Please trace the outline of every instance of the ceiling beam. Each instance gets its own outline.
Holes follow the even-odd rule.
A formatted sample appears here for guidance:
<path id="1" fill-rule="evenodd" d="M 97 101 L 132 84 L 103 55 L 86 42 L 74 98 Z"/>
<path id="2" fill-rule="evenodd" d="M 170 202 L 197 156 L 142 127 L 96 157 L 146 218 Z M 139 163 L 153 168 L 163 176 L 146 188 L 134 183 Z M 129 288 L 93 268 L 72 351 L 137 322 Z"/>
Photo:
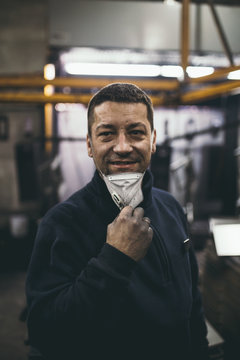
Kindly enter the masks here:
<path id="1" fill-rule="evenodd" d="M 0 87 L 6 87 L 10 88 L 19 87 L 25 88 L 30 87 L 35 88 L 39 88 L 43 87 L 47 85 L 51 85 L 55 87 L 66 87 L 84 89 L 93 89 L 100 88 L 114 82 L 130 82 L 144 89 L 149 90 L 157 91 L 162 90 L 170 91 L 175 90 L 179 87 L 179 80 L 153 80 L 122 78 L 83 78 L 61 77 L 56 78 L 52 80 L 46 80 L 41 77 L 29 76 L 19 76 L 13 77 L 9 76 L 7 77 L 0 77 Z"/>
<path id="2" fill-rule="evenodd" d="M 186 70 L 188 65 L 189 49 L 189 14 L 190 0 L 182 0 L 182 10 L 181 17 L 182 15 L 181 24 L 181 64 L 184 74 L 184 80 L 185 78 L 186 80 L 187 76 Z"/>
<path id="3" fill-rule="evenodd" d="M 79 103 L 87 105 L 92 97 L 92 94 L 69 94 L 57 93 L 47 96 L 41 93 L 11 92 L 0 93 L 0 103 L 26 103 L 43 104 L 52 103 L 50 104 L 63 103 Z M 163 104 L 165 97 L 162 95 L 150 96 L 154 106 L 158 106 Z"/>
<path id="4" fill-rule="evenodd" d="M 227 76 L 230 72 L 238 70 L 240 70 L 240 65 L 236 66 L 232 66 L 215 70 L 214 73 L 210 74 L 211 75 L 204 76 L 197 78 L 188 79 L 188 83 L 200 83 L 213 81 Z"/>
<path id="5" fill-rule="evenodd" d="M 215 23 L 218 33 L 226 55 L 229 61 L 230 65 L 234 66 L 233 56 L 228 42 L 222 26 L 219 18 L 215 8 L 212 0 L 207 0 L 209 6 Z"/>
<path id="6" fill-rule="evenodd" d="M 238 88 L 240 88 L 240 80 L 233 80 L 235 81 L 230 81 L 215 85 L 207 86 L 201 88 L 196 90 L 189 91 L 185 93 L 180 95 L 180 104 L 192 104 L 200 102 L 208 99 L 215 98 L 216 98 L 222 95 L 227 94 L 232 92 Z"/>

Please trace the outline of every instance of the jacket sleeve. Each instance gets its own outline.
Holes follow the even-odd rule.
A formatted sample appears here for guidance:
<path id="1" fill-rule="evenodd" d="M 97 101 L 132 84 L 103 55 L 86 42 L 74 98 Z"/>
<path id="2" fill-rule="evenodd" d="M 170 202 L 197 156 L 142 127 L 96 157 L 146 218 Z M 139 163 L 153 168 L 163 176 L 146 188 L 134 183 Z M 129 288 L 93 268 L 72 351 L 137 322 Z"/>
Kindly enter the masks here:
<path id="1" fill-rule="evenodd" d="M 204 311 L 202 301 L 202 297 L 199 288 L 199 272 L 198 265 L 193 245 L 191 244 L 189 251 L 189 258 L 191 270 L 192 286 L 192 307 L 190 320 L 191 342 L 191 355 L 192 359 L 197 360 L 205 360 L 209 359 L 208 343 L 207 336 L 207 328 L 204 315 Z M 177 206 L 180 211 L 180 214 L 186 233 L 190 239 L 188 223 L 185 215 L 181 206 L 177 202 Z"/>
<path id="2" fill-rule="evenodd" d="M 74 352 L 79 340 L 88 348 L 87 340 L 100 330 L 103 323 L 107 326 L 108 319 L 113 322 L 116 313 L 115 309 L 120 304 L 126 293 L 130 275 L 136 263 L 132 259 L 105 243 L 100 249 L 97 255 L 88 259 L 84 254 L 86 250 L 82 247 L 82 258 L 74 255 L 74 249 L 69 250 L 68 243 L 72 242 L 70 229 L 65 229 L 63 224 L 54 225 L 43 220 L 37 235 L 31 261 L 29 267 L 26 285 L 26 291 L 28 306 L 28 328 L 30 344 L 38 349 L 46 359 L 65 359 L 69 358 L 70 351 Z"/>
<path id="3" fill-rule="evenodd" d="M 199 284 L 198 277 L 198 266 L 196 258 L 194 252 L 192 246 L 189 253 L 191 266 L 192 276 L 192 291 L 193 301 L 190 321 L 191 335 L 192 353 L 192 357 L 196 360 L 205 360 L 209 359 L 208 350 L 207 329 L 205 321 L 201 295 L 198 285 Z"/>

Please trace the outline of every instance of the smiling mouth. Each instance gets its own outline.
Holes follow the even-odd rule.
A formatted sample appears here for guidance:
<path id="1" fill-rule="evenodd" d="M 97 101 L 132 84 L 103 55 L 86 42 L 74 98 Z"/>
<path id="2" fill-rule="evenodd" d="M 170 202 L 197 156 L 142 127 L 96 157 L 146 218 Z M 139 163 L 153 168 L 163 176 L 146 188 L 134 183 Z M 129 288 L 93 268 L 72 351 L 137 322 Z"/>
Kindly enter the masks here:
<path id="1" fill-rule="evenodd" d="M 135 161 L 114 161 L 110 162 L 110 164 L 115 165 L 127 165 L 134 164 L 137 162 Z"/>

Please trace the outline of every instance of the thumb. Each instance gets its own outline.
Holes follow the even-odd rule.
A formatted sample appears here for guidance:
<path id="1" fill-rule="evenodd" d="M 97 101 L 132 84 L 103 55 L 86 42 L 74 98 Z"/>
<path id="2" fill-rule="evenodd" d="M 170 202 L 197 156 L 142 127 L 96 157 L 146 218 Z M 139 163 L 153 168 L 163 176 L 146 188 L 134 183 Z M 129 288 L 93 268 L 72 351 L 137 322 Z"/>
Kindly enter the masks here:
<path id="1" fill-rule="evenodd" d="M 131 217 L 133 214 L 133 207 L 131 206 L 125 206 L 120 212 L 118 216 L 119 217 Z"/>

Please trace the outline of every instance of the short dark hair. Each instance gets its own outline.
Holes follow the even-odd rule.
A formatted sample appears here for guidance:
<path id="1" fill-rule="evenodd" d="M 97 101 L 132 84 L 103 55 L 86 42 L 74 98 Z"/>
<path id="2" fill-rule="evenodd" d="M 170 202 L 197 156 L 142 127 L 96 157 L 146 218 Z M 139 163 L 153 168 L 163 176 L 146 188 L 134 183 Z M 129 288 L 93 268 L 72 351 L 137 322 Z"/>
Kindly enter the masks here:
<path id="1" fill-rule="evenodd" d="M 88 105 L 88 114 L 87 112 L 88 120 L 88 133 L 91 137 L 91 131 L 92 125 L 94 121 L 94 108 L 99 105 L 107 101 L 122 103 L 144 103 L 147 107 L 147 118 L 149 122 L 151 127 L 151 131 L 153 131 L 153 107 L 152 102 L 148 95 L 141 89 L 137 86 L 133 84 L 129 83 L 113 83 L 104 87 L 97 92 L 91 99 Z"/>

